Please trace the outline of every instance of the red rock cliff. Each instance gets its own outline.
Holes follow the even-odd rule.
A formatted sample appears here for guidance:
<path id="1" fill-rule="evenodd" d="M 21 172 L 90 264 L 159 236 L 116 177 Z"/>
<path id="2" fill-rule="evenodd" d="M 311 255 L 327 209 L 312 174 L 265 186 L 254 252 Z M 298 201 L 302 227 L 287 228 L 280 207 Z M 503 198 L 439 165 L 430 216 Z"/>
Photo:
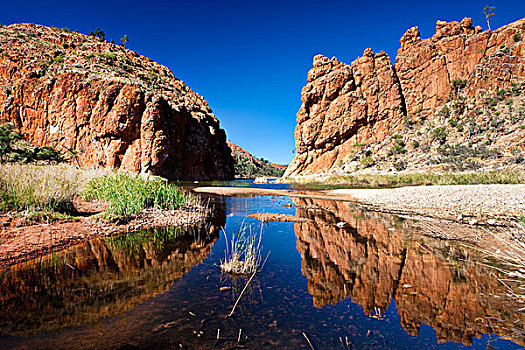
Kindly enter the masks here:
<path id="1" fill-rule="evenodd" d="M 385 52 L 374 54 L 370 49 L 349 65 L 320 55 L 314 57 L 313 66 L 307 77 L 308 82 L 302 91 L 302 105 L 298 113 L 295 134 L 297 154 L 284 176 L 306 175 L 344 167 L 346 172 L 387 162 L 389 156 L 406 153 L 405 146 L 416 139 L 418 145 L 429 145 L 427 150 L 437 150 L 446 137 L 458 144 L 467 142 L 474 147 L 488 144 L 501 153 L 515 146 L 522 148 L 525 136 L 517 126 L 523 119 L 523 89 L 525 78 L 525 18 L 493 31 L 481 32 L 481 27 L 472 27 L 472 19 L 466 18 L 459 22 L 437 22 L 435 35 L 422 41 L 417 27 L 411 28 L 402 36 L 394 67 Z M 445 133 L 438 134 L 440 143 L 436 143 L 432 130 L 437 127 L 443 127 Z M 403 169 L 417 163 L 423 164 L 423 159 L 408 158 Z M 487 108 L 486 102 L 496 94 L 499 99 Z M 465 128 L 469 123 L 485 129 Z M 426 125 L 426 129 L 420 130 L 413 126 Z M 501 135 L 512 135 L 501 141 Z M 508 161 L 503 153 L 501 162 Z M 447 108 L 441 114 L 440 107 Z M 488 133 L 493 139 L 486 140 Z M 502 108 L 496 105 L 501 100 Z"/>
<path id="2" fill-rule="evenodd" d="M 192 178 L 233 178 L 233 159 L 226 143 L 226 136 L 205 100 L 173 75 L 169 69 L 126 48 L 75 32 L 30 24 L 14 24 L 0 27 L 0 117 L 16 124 L 20 133 L 29 141 L 38 146 L 51 146 L 68 153 L 73 161 L 77 160 L 82 166 L 108 167 L 158 175 L 171 179 Z"/>

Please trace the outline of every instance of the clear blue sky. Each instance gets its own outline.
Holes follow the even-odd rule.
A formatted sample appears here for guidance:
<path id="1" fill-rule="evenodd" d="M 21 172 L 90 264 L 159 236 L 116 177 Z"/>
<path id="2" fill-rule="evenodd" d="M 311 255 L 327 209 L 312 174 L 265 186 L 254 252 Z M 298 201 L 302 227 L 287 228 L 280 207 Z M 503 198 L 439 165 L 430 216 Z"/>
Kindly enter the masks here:
<path id="1" fill-rule="evenodd" d="M 40 1 L 18 0 L 4 2 L 0 11 L 0 24 L 26 22 L 65 27 L 85 33 L 100 26 L 105 32 L 107 40 L 113 39 L 117 42 L 124 33 L 130 39 L 128 47 L 169 67 L 175 74 L 208 101 L 227 133 L 229 140 L 243 147 L 255 155 L 279 163 L 287 163 L 293 158 L 295 117 L 301 103 L 300 92 L 306 81 L 306 75 L 311 66 L 313 56 L 320 53 L 350 63 L 369 46 L 376 52 L 384 50 L 394 59 L 401 35 L 411 26 L 418 25 L 424 39 L 434 33 L 436 20 L 460 20 L 466 16 L 472 17 L 475 24 L 487 28 L 482 12 L 484 5 L 496 6 L 495 15 L 490 23 L 493 29 L 525 16 L 525 1 L 464 1 L 460 0 L 418 1 L 313 1 L 251 0 L 237 1 L 205 0 L 81 1 Z"/>

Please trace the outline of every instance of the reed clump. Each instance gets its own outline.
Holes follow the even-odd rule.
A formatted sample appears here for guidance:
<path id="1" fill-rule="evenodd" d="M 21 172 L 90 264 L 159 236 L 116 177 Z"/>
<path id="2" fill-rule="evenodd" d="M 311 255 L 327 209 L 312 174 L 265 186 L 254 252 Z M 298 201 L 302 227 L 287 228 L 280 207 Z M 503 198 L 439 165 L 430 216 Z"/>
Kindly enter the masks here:
<path id="1" fill-rule="evenodd" d="M 127 217 L 138 214 L 142 210 L 148 208 L 154 208 L 168 210 L 174 210 L 185 206 L 187 203 L 195 201 L 192 194 L 160 178 L 148 177 L 142 177 L 138 175 L 127 173 L 117 173 L 92 179 L 86 186 L 82 193 L 84 200 L 102 200 L 107 202 L 108 206 L 106 212 L 109 216 L 120 217 Z"/>
<path id="2" fill-rule="evenodd" d="M 235 275 L 245 275 L 254 274 L 258 271 L 261 261 L 261 254 L 262 248 L 261 244 L 262 236 L 262 230 L 258 233 L 254 232 L 251 228 L 243 223 L 237 232 L 232 234 L 231 238 L 228 238 L 226 231 L 223 230 L 226 242 L 225 259 L 221 261 L 220 268 L 223 273 Z"/>

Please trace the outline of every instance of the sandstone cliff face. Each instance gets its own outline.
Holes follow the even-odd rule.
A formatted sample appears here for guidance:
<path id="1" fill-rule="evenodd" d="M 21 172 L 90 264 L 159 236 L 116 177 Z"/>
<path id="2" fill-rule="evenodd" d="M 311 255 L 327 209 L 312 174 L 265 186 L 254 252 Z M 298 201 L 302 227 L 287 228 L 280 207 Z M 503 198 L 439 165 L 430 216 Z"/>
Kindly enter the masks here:
<path id="1" fill-rule="evenodd" d="M 521 126 L 525 117 L 523 110 L 525 106 L 525 18 L 492 32 L 473 27 L 471 19 L 466 18 L 459 22 L 437 22 L 435 36 L 422 40 L 417 27 L 411 28 L 402 36 L 394 67 L 384 52 L 374 55 L 370 49 L 349 65 L 320 55 L 314 57 L 313 67 L 308 74 L 308 82 L 302 91 L 302 105 L 297 115 L 297 126 L 295 132 L 297 154 L 284 176 L 292 176 L 339 170 L 347 173 L 374 166 L 382 171 L 412 169 L 444 162 L 438 148 L 443 149 L 445 138 L 450 146 L 465 145 L 471 150 L 486 145 L 500 155 L 498 162 L 488 162 L 484 159 L 472 159 L 482 165 L 489 163 L 503 164 L 511 159 L 510 149 L 517 149 L 514 154 L 523 152 L 525 135 Z M 412 142 L 416 140 L 418 145 L 406 152 Z M 402 166 L 393 166 L 399 159 L 403 162 Z M 437 157 L 433 160 L 428 157 L 429 153 Z M 443 132 L 433 132 L 437 128 L 442 128 Z"/>
<path id="2" fill-rule="evenodd" d="M 0 118 L 14 123 L 23 137 L 38 146 L 52 146 L 70 155 L 71 161 L 86 167 L 106 167 L 158 175 L 171 179 L 194 178 L 233 178 L 233 162 L 224 131 L 204 99 L 175 77 L 169 69 L 120 46 L 101 41 L 94 37 L 59 29 L 30 24 L 0 25 Z"/>
<path id="3" fill-rule="evenodd" d="M 360 142 L 359 138 L 369 140 L 381 140 L 385 137 L 384 133 L 401 125 L 404 109 L 399 83 L 391 64 L 390 59 L 386 53 L 373 54 L 368 48 L 364 55 L 349 65 L 340 62 L 335 58 L 329 59 L 320 55 L 314 57 L 314 67 L 308 74 L 308 83 L 302 90 L 302 105 L 297 115 L 297 126 L 295 132 L 297 155 L 285 174 L 292 175 L 305 171 L 314 172 L 330 167 L 352 149 L 354 144 Z"/>

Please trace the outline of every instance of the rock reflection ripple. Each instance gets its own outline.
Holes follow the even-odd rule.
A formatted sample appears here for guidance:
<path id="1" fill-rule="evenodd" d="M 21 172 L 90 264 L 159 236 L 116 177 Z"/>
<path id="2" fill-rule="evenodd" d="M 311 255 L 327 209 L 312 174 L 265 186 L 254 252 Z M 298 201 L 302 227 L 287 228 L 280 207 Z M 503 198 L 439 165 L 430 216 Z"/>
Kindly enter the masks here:
<path id="1" fill-rule="evenodd" d="M 328 304 L 335 304 L 347 298 L 362 306 L 367 315 L 377 314 L 386 309 L 394 298 L 402 327 L 411 335 L 418 335 L 422 323 L 431 326 L 436 332 L 438 342 L 460 342 L 467 345 L 472 344 L 473 337 L 479 337 L 483 334 L 497 334 L 521 345 L 525 344 L 524 329 L 525 316 L 517 310 L 521 307 L 508 294 L 505 288 L 496 278 L 496 269 L 475 263 L 484 259 L 478 252 L 454 241 L 438 240 L 419 235 L 421 226 L 411 220 L 404 220 L 395 216 L 360 211 L 343 202 L 298 198 L 293 200 L 297 208 L 297 216 L 310 220 L 295 223 L 295 233 L 297 237 L 297 248 L 302 257 L 302 273 L 307 279 L 307 285 L 315 306 L 320 308 Z"/>

